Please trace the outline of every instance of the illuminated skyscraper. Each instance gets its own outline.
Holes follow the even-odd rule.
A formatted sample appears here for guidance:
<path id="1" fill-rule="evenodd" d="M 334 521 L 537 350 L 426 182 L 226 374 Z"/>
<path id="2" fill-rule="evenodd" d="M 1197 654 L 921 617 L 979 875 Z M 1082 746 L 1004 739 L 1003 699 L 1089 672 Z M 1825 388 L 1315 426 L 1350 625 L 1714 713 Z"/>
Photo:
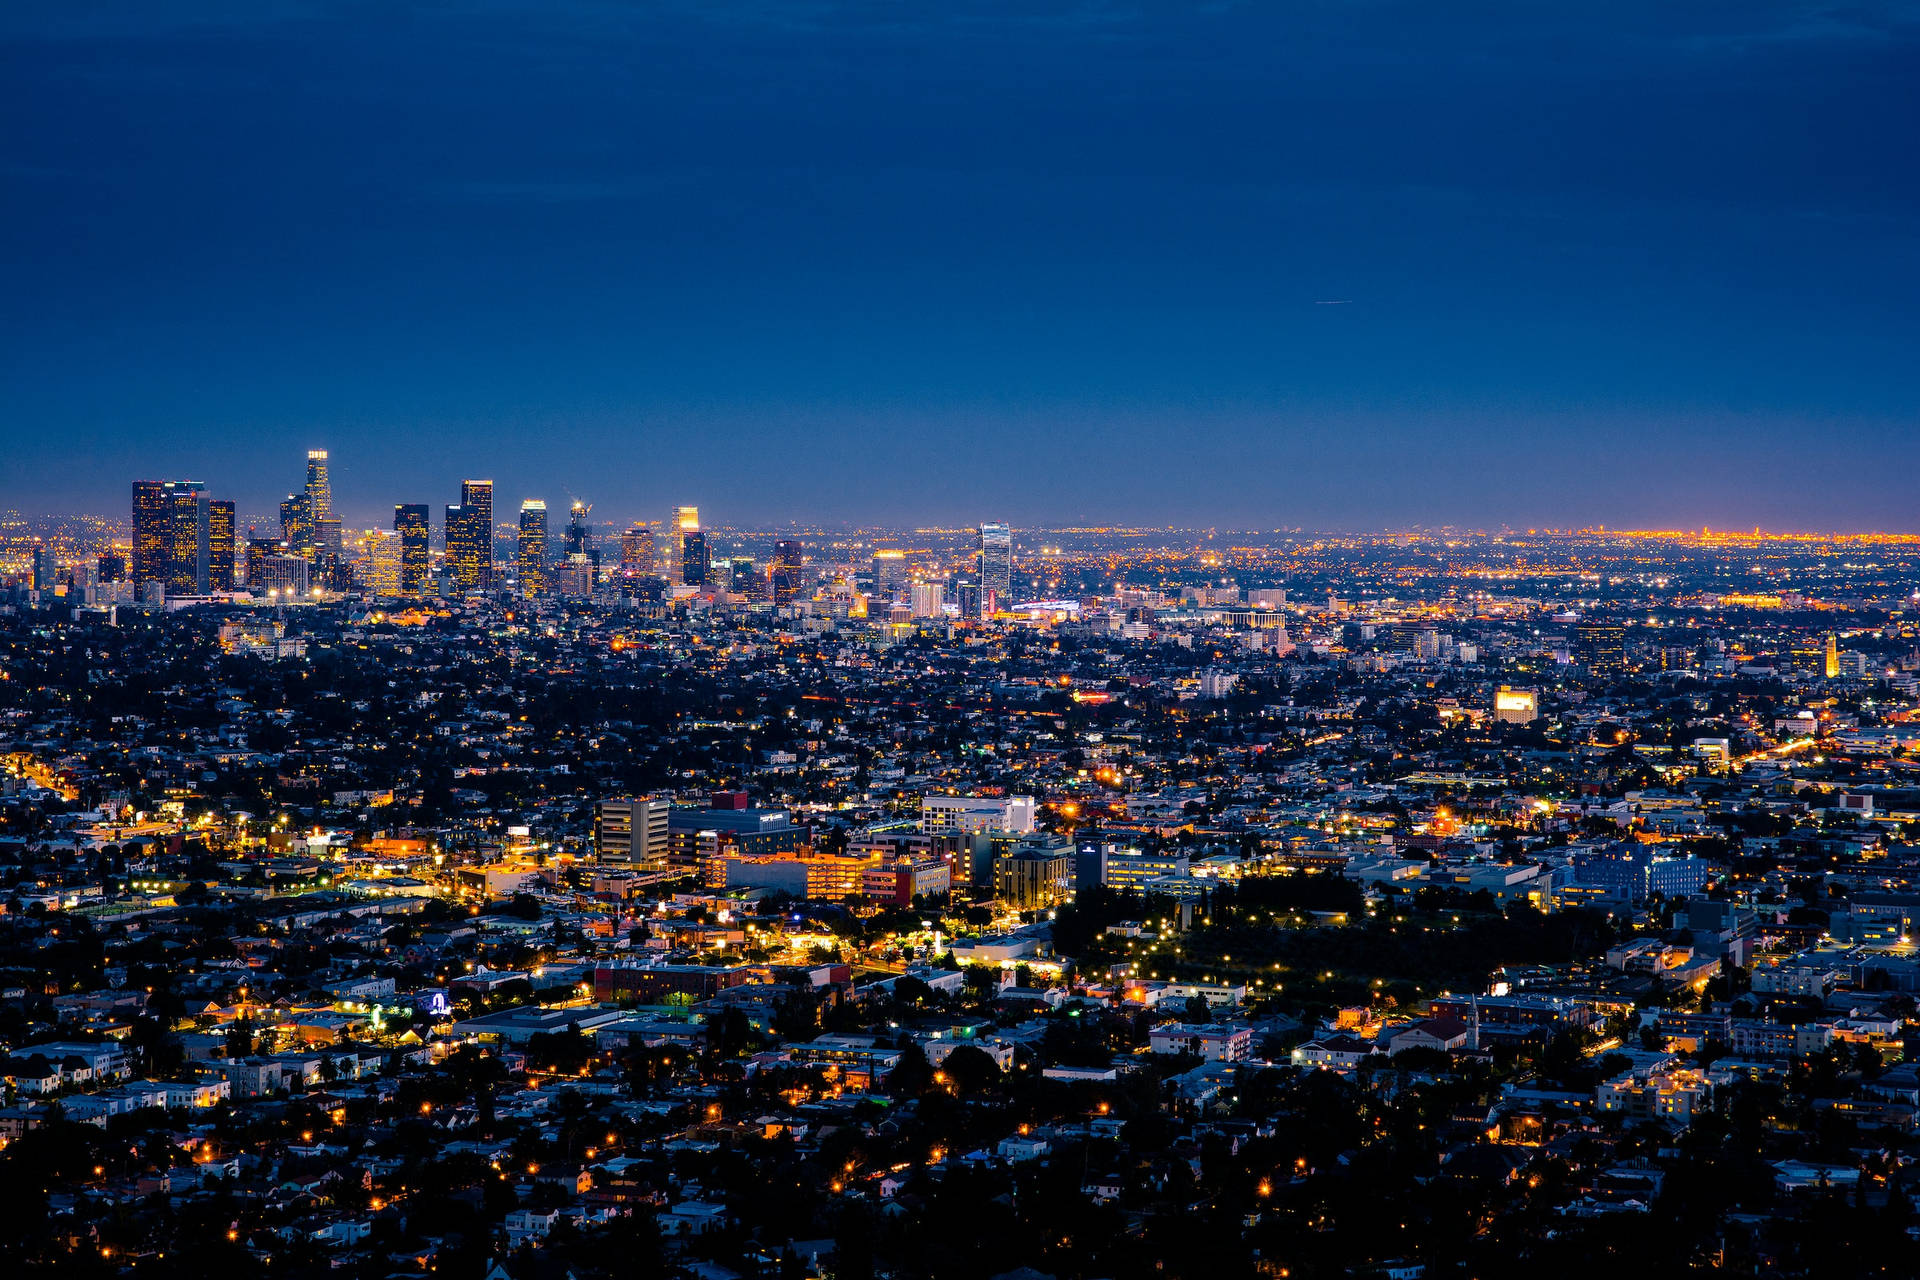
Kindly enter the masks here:
<path id="1" fill-rule="evenodd" d="M 347 549 L 359 588 L 377 597 L 394 597 L 401 594 L 403 547 L 401 533 L 389 530 L 367 529 L 354 534 Z"/>
<path id="2" fill-rule="evenodd" d="M 224 500 L 208 503 L 209 570 L 208 575 L 209 590 L 217 592 L 229 592 L 235 589 L 236 509 L 234 502 Z"/>
<path id="3" fill-rule="evenodd" d="M 980 527 L 978 558 L 983 612 L 990 613 L 1006 608 L 1011 602 L 1012 534 L 1009 525 L 988 522 Z"/>
<path id="4" fill-rule="evenodd" d="M 35 538 L 30 553 L 31 589 L 38 592 L 52 591 L 56 584 L 57 568 L 52 551 L 41 539 Z"/>
<path id="5" fill-rule="evenodd" d="M 281 503 L 279 511 L 281 524 L 282 540 L 288 548 L 297 553 L 309 552 L 313 545 L 313 523 L 311 517 L 310 500 L 306 494 L 289 494 Z"/>
<path id="6" fill-rule="evenodd" d="M 493 523 L 492 480 L 469 480 L 462 483 L 462 503 L 446 509 L 446 555 L 453 572 L 455 584 L 462 591 L 490 591 L 493 584 Z"/>
<path id="7" fill-rule="evenodd" d="M 208 591 L 210 562 L 210 513 L 201 482 L 195 481 L 166 482 L 171 509 L 169 562 L 166 580 L 168 595 L 204 595 Z"/>
<path id="8" fill-rule="evenodd" d="M 426 594 L 430 565 L 430 518 L 428 504 L 396 504 L 393 527 L 400 540 L 399 547 L 400 565 L 398 591 L 402 596 L 417 597 Z"/>
<path id="9" fill-rule="evenodd" d="M 569 559 L 577 555 L 589 555 L 592 551 L 592 535 L 588 520 L 592 505 L 582 500 L 574 499 L 570 506 L 569 520 L 563 540 L 563 555 Z"/>
<path id="10" fill-rule="evenodd" d="M 730 592 L 750 602 L 765 602 L 768 598 L 768 575 L 748 557 L 735 557 L 730 561 L 728 577 Z"/>
<path id="11" fill-rule="evenodd" d="M 1625 671 L 1625 628 L 1621 623 L 1587 619 L 1579 624 L 1578 633 L 1584 659 L 1589 668 L 1596 673 L 1619 673 Z"/>
<path id="12" fill-rule="evenodd" d="M 309 450 L 307 456 L 305 490 L 310 520 L 316 524 L 332 518 L 328 455 L 327 450 Z"/>
<path id="13" fill-rule="evenodd" d="M 171 522 L 172 508 L 165 481 L 136 481 L 132 487 L 132 527 L 133 531 L 132 578 L 136 594 L 141 593 L 149 582 L 163 583 L 167 580 L 172 550 Z"/>
<path id="14" fill-rule="evenodd" d="M 896 549 L 882 549 L 874 551 L 871 561 L 875 597 L 883 601 L 894 601 L 908 584 L 906 552 Z"/>
<path id="15" fill-rule="evenodd" d="M 801 593 L 804 552 L 802 544 L 794 540 L 783 540 L 776 543 L 771 572 L 771 587 L 774 604 L 781 605 L 789 603 Z"/>
<path id="16" fill-rule="evenodd" d="M 621 550 L 620 566 L 622 575 L 628 578 L 654 576 L 656 556 L 654 534 L 642 524 L 635 523 L 622 533 L 620 542 Z"/>
<path id="17" fill-rule="evenodd" d="M 688 534 L 698 532 L 700 528 L 698 508 L 694 506 L 681 506 L 675 508 L 668 522 L 668 542 L 669 574 L 675 583 L 684 583 L 683 569 L 686 561 L 685 540 Z"/>
<path id="18" fill-rule="evenodd" d="M 1837 644 L 1837 635 L 1830 632 L 1826 639 L 1826 643 L 1824 659 L 1824 676 L 1829 680 L 1838 678 L 1840 674 L 1839 654 Z"/>
<path id="19" fill-rule="evenodd" d="M 680 579 L 683 585 L 706 588 L 711 582 L 711 553 L 705 532 L 693 530 L 682 533 L 681 542 L 682 550 Z"/>
<path id="20" fill-rule="evenodd" d="M 520 512 L 517 566 L 521 594 L 530 596 L 545 591 L 547 575 L 547 509 L 544 500 L 528 499 L 523 501 Z"/>

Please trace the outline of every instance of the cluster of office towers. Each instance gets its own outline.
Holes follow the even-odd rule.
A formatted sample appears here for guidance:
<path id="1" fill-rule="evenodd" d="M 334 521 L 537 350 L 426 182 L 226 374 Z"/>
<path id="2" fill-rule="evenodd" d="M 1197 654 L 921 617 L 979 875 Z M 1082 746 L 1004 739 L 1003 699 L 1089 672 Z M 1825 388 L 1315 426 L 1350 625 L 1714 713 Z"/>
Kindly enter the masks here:
<path id="1" fill-rule="evenodd" d="M 239 590 L 289 598 L 305 597 L 316 586 L 344 590 L 357 587 L 383 595 L 421 598 L 438 590 L 449 593 L 489 592 L 502 585 L 495 550 L 494 483 L 481 478 L 462 482 L 460 502 L 444 508 L 444 557 L 435 583 L 429 503 L 396 504 L 391 533 L 369 531 L 348 545 L 333 507 L 327 450 L 307 453 L 304 486 L 279 503 L 280 537 L 236 536 L 234 502 L 209 500 L 198 480 L 134 481 L 132 579 L 142 599 L 203 595 Z M 805 549 L 797 540 L 780 540 L 764 571 L 745 558 L 716 559 L 696 506 L 679 506 L 665 522 L 667 545 L 663 564 L 653 528 L 636 522 L 620 534 L 618 573 L 644 595 L 649 587 L 727 591 L 754 600 L 785 604 L 809 594 L 803 573 Z M 539 498 L 522 501 L 512 563 L 521 595 L 591 595 L 606 578 L 585 501 L 574 500 L 557 557 L 550 542 L 547 503 Z M 1013 535 L 1005 524 L 984 524 L 980 531 L 978 583 L 959 583 L 962 613 L 988 616 L 1009 601 Z M 906 587 L 904 558 L 896 565 L 882 553 L 874 559 L 877 592 Z M 371 580 L 355 582 L 350 568 L 355 551 Z M 887 577 L 897 567 L 901 582 Z"/>

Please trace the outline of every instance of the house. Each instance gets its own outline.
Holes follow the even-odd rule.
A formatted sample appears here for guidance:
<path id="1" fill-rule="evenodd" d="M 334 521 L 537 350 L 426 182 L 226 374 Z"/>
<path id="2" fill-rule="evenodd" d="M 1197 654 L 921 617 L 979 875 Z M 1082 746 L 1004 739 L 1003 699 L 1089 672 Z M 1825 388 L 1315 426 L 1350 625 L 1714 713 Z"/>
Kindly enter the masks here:
<path id="1" fill-rule="evenodd" d="M 1036 1159 L 1048 1154 L 1052 1149 L 1050 1143 L 1039 1138 L 1011 1135 L 998 1143 L 995 1149 L 999 1156 L 1011 1163 L 1016 1163 Z"/>
<path id="2" fill-rule="evenodd" d="M 1451 1017 L 1423 1019 L 1393 1031 L 1384 1037 L 1388 1054 L 1397 1054 L 1409 1049 L 1426 1048 L 1448 1053 L 1468 1047 L 1473 1029 L 1462 1019 Z"/>
<path id="3" fill-rule="evenodd" d="M 696 1234 L 701 1231 L 725 1224 L 728 1215 L 724 1206 L 706 1202 L 689 1200 L 673 1206 L 660 1216 L 659 1223 L 662 1234 L 672 1236 Z"/>
<path id="4" fill-rule="evenodd" d="M 1340 1071 L 1349 1070 L 1357 1066 L 1373 1053 L 1375 1046 L 1370 1042 L 1346 1035 L 1331 1035 L 1303 1043 L 1292 1050 L 1291 1059 L 1294 1065 Z"/>

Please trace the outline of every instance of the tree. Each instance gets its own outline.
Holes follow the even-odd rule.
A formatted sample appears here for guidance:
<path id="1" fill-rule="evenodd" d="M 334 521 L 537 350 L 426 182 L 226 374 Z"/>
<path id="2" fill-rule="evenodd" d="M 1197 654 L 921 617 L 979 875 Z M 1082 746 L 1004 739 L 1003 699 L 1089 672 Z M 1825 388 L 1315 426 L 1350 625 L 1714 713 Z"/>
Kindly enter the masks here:
<path id="1" fill-rule="evenodd" d="M 982 1050 L 970 1045 L 963 1045 L 948 1055 L 941 1064 L 940 1069 L 952 1084 L 957 1094 L 963 1097 L 979 1097 L 997 1089 L 1001 1082 L 1001 1071 L 993 1058 Z"/>

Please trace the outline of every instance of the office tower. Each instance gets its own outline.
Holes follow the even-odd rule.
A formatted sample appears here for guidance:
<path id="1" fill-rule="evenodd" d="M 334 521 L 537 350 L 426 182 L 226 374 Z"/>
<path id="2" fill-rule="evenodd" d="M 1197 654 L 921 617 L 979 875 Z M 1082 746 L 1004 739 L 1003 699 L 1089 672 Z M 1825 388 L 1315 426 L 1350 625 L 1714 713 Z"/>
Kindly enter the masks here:
<path id="1" fill-rule="evenodd" d="M 169 559 L 166 579 L 168 595 L 205 595 L 208 589 L 210 550 L 210 513 L 201 482 L 195 481 L 166 482 L 170 508 L 169 531 Z"/>
<path id="2" fill-rule="evenodd" d="M 728 577 L 730 592 L 753 603 L 767 600 L 767 576 L 756 567 L 750 558 L 736 557 L 730 561 Z"/>
<path id="3" fill-rule="evenodd" d="M 882 549 L 874 552 L 872 558 L 872 571 L 875 598 L 885 601 L 893 601 L 908 583 L 907 565 L 905 552 L 895 549 Z"/>
<path id="4" fill-rule="evenodd" d="M 773 603 L 777 605 L 787 604 L 800 595 L 804 554 L 802 544 L 794 540 L 783 540 L 776 543 L 770 578 Z"/>
<path id="5" fill-rule="evenodd" d="M 1012 534 L 1010 527 L 1004 524 L 988 523 L 980 526 L 978 556 L 982 612 L 988 614 L 997 613 L 1011 603 Z"/>
<path id="6" fill-rule="evenodd" d="M 669 574 L 676 584 L 684 583 L 683 570 L 686 560 L 685 543 L 686 535 L 700 531 L 698 508 L 693 506 L 681 506 L 675 508 L 668 522 L 668 540 Z"/>
<path id="7" fill-rule="evenodd" d="M 477 587 L 482 590 L 490 590 L 494 588 L 496 559 L 494 542 L 495 528 L 493 482 L 489 480 L 466 480 L 462 486 L 462 505 L 473 513 L 476 546 L 473 552 Z"/>
<path id="8" fill-rule="evenodd" d="M 392 530 L 399 536 L 400 564 L 398 594 L 417 598 L 426 594 L 430 565 L 430 520 L 428 504 L 396 504 Z"/>
<path id="9" fill-rule="evenodd" d="M 942 616 L 944 612 L 944 586 L 939 583 L 914 583 L 911 589 L 911 609 L 913 617 L 926 618 Z"/>
<path id="10" fill-rule="evenodd" d="M 122 582 L 127 578 L 128 564 L 126 558 L 114 553 L 108 553 L 98 557 L 96 581 L 101 584 L 112 584 Z"/>
<path id="11" fill-rule="evenodd" d="M 982 605 L 980 588 L 977 583 L 963 580 L 955 583 L 954 599 L 959 615 L 964 618 L 978 618 L 982 616 Z"/>
<path id="12" fill-rule="evenodd" d="M 132 485 L 132 577 L 136 594 L 142 593 L 149 582 L 163 583 L 167 580 L 172 551 L 171 521 L 172 509 L 166 482 L 138 481 Z"/>
<path id="13" fill-rule="evenodd" d="M 489 591 L 493 585 L 493 523 L 492 480 L 466 480 L 462 486 L 462 503 L 446 509 L 446 558 L 452 570 L 455 586 L 462 591 Z"/>
<path id="14" fill-rule="evenodd" d="M 455 588 L 463 592 L 481 590 L 482 568 L 481 535 L 478 531 L 480 521 L 478 513 L 463 505 L 449 505 L 444 510 L 445 566 L 451 577 Z"/>
<path id="15" fill-rule="evenodd" d="M 1624 639 L 1626 630 L 1622 624 L 1591 620 L 1579 623 L 1578 632 L 1585 662 L 1591 670 L 1597 673 L 1617 673 L 1625 671 Z"/>
<path id="16" fill-rule="evenodd" d="M 296 552 L 307 552 L 313 547 L 313 529 L 310 500 L 306 494 L 291 494 L 280 503 L 280 515 L 282 540 L 288 548 Z"/>
<path id="17" fill-rule="evenodd" d="M 1826 679 L 1836 679 L 1840 674 L 1840 663 L 1837 642 L 1837 635 L 1830 632 L 1826 639 L 1824 659 L 1824 674 Z"/>
<path id="18" fill-rule="evenodd" d="M 333 517 L 327 450 L 309 450 L 307 455 L 306 474 L 304 493 L 307 499 L 309 517 L 315 524 Z"/>
<path id="19" fill-rule="evenodd" d="M 401 594 L 403 555 L 402 535 L 395 531 L 368 529 L 355 534 L 351 547 L 353 572 L 361 589 L 377 597 L 394 597 Z"/>
<path id="20" fill-rule="evenodd" d="M 672 806 L 665 798 L 628 798 L 601 801 L 596 807 L 593 837 L 594 851 L 599 862 L 626 865 L 648 872 L 663 872 L 667 866 L 670 843 L 669 822 Z"/>
<path id="21" fill-rule="evenodd" d="M 230 592 L 235 589 L 236 511 L 235 502 L 224 500 L 208 503 L 209 539 L 209 562 L 208 585 L 210 590 L 217 592 Z"/>
<path id="22" fill-rule="evenodd" d="M 517 566 L 521 593 L 528 596 L 542 593 L 546 589 L 547 569 L 547 509 L 544 500 L 528 499 L 523 501 L 520 512 Z"/>
<path id="23" fill-rule="evenodd" d="M 701 587 L 709 585 L 711 574 L 711 559 L 706 533 L 697 530 L 682 533 L 681 581 L 683 585 Z"/>
<path id="24" fill-rule="evenodd" d="M 328 517 L 314 520 L 312 527 L 313 548 L 318 556 L 339 559 L 344 554 L 344 537 L 341 521 L 336 518 Z"/>
<path id="25" fill-rule="evenodd" d="M 1530 690 L 1516 690 L 1502 685 L 1495 693 L 1494 718 L 1496 722 L 1523 725 L 1530 724 L 1539 717 L 1538 694 Z"/>
<path id="26" fill-rule="evenodd" d="M 575 556 L 588 556 L 592 551 L 592 537 L 587 518 L 592 505 L 576 498 L 571 504 L 569 519 L 563 542 L 563 557 L 570 559 Z"/>
<path id="27" fill-rule="evenodd" d="M 30 589 L 37 592 L 50 591 L 54 589 L 57 571 L 52 552 L 41 539 L 36 538 L 30 549 Z"/>
<path id="28" fill-rule="evenodd" d="M 249 586 L 255 593 L 267 595 L 271 598 L 294 598 L 305 597 L 310 593 L 312 564 L 307 558 L 281 549 L 253 557 L 249 567 Z"/>
<path id="29" fill-rule="evenodd" d="M 249 536 L 246 542 L 244 563 L 241 567 L 245 586 L 251 591 L 258 593 L 262 588 L 265 561 L 267 557 L 289 554 L 284 543 L 271 539 Z"/>
<path id="30" fill-rule="evenodd" d="M 653 533 L 643 524 L 635 523 L 622 533 L 620 543 L 620 563 L 622 575 L 629 578 L 653 575 L 655 570 L 655 542 Z"/>

